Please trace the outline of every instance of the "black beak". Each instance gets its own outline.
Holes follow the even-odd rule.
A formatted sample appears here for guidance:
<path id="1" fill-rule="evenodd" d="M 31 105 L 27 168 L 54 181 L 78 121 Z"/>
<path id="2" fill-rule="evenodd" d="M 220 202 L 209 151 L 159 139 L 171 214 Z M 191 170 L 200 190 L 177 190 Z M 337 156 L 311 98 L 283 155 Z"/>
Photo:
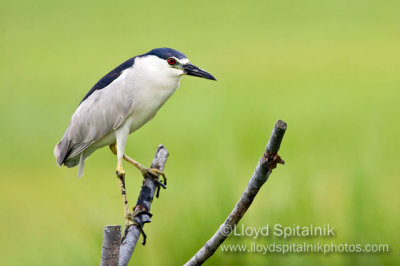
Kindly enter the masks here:
<path id="1" fill-rule="evenodd" d="M 195 76 L 203 78 L 213 80 L 217 80 L 211 74 L 203 70 L 192 64 L 188 63 L 188 64 L 183 65 L 183 68 L 185 72 L 185 74 L 193 76 Z"/>

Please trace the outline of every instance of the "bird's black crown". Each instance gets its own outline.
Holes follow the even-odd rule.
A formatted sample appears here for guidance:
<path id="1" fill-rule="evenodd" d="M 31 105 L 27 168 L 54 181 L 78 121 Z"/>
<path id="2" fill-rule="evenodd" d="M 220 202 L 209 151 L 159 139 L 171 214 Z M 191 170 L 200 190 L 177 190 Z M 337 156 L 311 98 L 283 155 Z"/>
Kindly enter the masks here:
<path id="1" fill-rule="evenodd" d="M 156 56 L 162 59 L 166 60 L 171 57 L 174 57 L 178 59 L 182 59 L 187 58 L 184 54 L 178 51 L 171 48 L 156 48 L 145 54 L 142 56 L 152 55 Z"/>

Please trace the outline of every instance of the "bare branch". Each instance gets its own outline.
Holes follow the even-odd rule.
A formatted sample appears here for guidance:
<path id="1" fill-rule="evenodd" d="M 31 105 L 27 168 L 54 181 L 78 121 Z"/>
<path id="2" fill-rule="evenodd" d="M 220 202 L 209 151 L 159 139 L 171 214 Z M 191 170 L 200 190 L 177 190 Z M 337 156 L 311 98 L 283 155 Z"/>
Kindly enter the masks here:
<path id="1" fill-rule="evenodd" d="M 155 180 L 155 178 L 149 174 L 145 179 L 143 184 L 138 198 L 137 203 L 134 209 L 135 213 L 141 212 L 142 213 L 135 217 L 135 221 L 141 226 L 136 225 L 132 225 L 126 229 L 125 236 L 121 244 L 119 252 L 119 265 L 127 265 L 131 257 L 143 228 L 144 224 L 151 222 L 151 214 L 149 213 L 153 198 L 156 191 L 159 186 L 160 182 Z M 163 170 L 169 154 L 167 150 L 163 145 L 159 145 L 157 151 L 150 168 L 154 168 L 161 171 Z M 144 239 L 143 244 L 145 244 L 145 235 L 143 235 Z"/>
<path id="2" fill-rule="evenodd" d="M 284 162 L 277 154 L 285 132 L 287 128 L 287 124 L 279 119 L 273 130 L 263 157 L 259 161 L 246 189 L 230 214 L 214 235 L 204 245 L 185 265 L 200 265 L 206 261 L 218 248 L 229 235 L 250 206 L 261 187 L 267 180 L 272 171 L 276 166 L 279 163 L 283 164 Z"/>
<path id="3" fill-rule="evenodd" d="M 119 253 L 120 246 L 121 240 L 121 226 L 117 225 L 107 225 L 104 230 L 104 234 L 102 252 L 101 262 L 100 265 L 103 266 L 113 266 L 118 265 Z"/>

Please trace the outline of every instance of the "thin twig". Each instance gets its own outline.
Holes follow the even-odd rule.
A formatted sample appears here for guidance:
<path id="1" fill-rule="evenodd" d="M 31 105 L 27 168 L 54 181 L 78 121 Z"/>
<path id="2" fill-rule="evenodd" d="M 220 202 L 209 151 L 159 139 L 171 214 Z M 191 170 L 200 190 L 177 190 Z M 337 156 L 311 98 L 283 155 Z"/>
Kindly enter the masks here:
<path id="1" fill-rule="evenodd" d="M 134 208 L 134 213 L 141 213 L 134 218 L 137 224 L 132 225 L 127 228 L 125 232 L 125 236 L 121 244 L 119 252 L 119 265 L 124 266 L 128 264 L 140 235 L 143 231 L 143 227 L 145 223 L 151 222 L 151 214 L 149 213 L 153 198 L 156 191 L 159 187 L 159 181 L 154 178 L 150 173 L 146 176 L 138 198 L 136 206 Z M 161 171 L 163 170 L 169 154 L 167 150 L 163 145 L 159 145 L 157 151 L 150 168 L 154 168 Z M 143 235 L 144 240 L 142 244 L 145 244 L 145 235 Z"/>
<path id="2" fill-rule="evenodd" d="M 283 137 L 287 127 L 286 123 L 280 120 L 279 119 L 273 130 L 263 157 L 259 161 L 246 189 L 230 214 L 214 235 L 204 245 L 185 265 L 200 265 L 206 261 L 218 248 L 229 235 L 250 206 L 261 187 L 267 180 L 272 171 L 278 163 L 283 164 L 285 163 L 277 154 Z"/>

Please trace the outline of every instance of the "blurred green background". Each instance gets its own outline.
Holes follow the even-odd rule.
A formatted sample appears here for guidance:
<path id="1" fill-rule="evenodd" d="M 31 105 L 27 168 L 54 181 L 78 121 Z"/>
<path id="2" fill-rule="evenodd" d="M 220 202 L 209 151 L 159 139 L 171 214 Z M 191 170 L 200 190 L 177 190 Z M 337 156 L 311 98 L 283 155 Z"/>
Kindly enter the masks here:
<path id="1" fill-rule="evenodd" d="M 78 103 L 98 79 L 126 59 L 158 47 L 172 47 L 185 53 L 193 63 L 207 70 L 218 78 L 218 83 L 185 76 L 180 88 L 152 121 L 129 137 L 127 153 L 148 166 L 159 143 L 165 144 L 171 154 L 165 169 L 170 185 L 152 205 L 153 219 L 145 228 L 148 235 L 148 245 L 136 247 L 131 265 L 179 265 L 188 260 L 216 230 L 230 212 L 246 186 L 276 120 L 281 118 L 289 124 L 280 152 L 287 164 L 276 169 L 241 222 L 244 226 L 331 224 L 337 230 L 334 238 L 293 238 L 293 242 L 387 243 L 392 252 L 384 254 L 287 254 L 226 254 L 218 250 L 207 265 L 312 265 L 390 265 L 399 261 L 399 163 L 400 1 L 390 1 L 152 1 L 23 1 L 2 0 L 0 8 L 0 137 L 1 141 L 0 164 L 0 265 L 99 265 L 104 225 L 123 223 L 123 210 L 118 182 L 114 175 L 116 159 L 107 148 L 100 150 L 87 159 L 84 178 L 76 179 L 77 169 L 57 168 L 52 149 L 61 138 Z M 126 164 L 128 200 L 135 204 L 142 179 L 137 170 Z M 226 243 L 251 243 L 251 239 L 230 237 Z M 260 238 L 257 243 L 272 243 L 275 238 Z"/>

